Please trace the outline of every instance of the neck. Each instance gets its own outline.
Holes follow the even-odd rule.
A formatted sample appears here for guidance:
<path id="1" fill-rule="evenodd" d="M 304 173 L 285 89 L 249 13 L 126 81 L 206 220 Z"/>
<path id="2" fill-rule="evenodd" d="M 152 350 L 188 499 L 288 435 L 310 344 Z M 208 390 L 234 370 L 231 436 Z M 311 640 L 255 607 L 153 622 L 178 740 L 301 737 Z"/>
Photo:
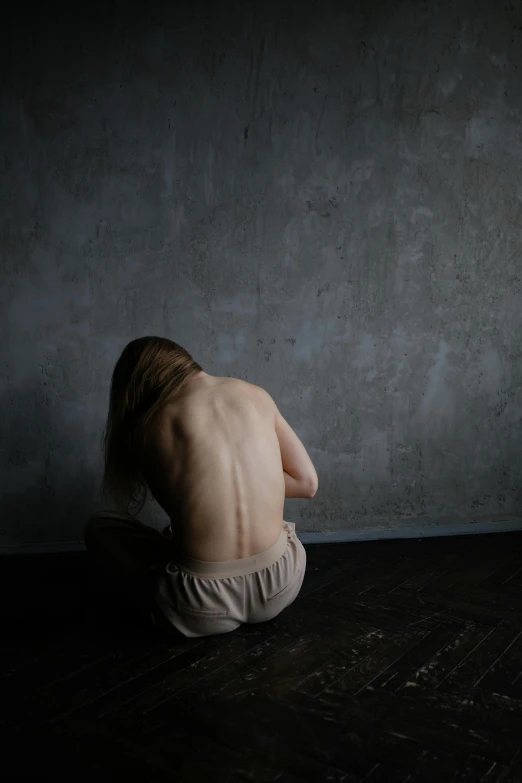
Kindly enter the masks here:
<path id="1" fill-rule="evenodd" d="M 201 371 L 196 375 L 190 378 L 184 385 L 185 387 L 192 386 L 209 384 L 213 380 L 213 376 L 210 375 L 203 371 Z"/>

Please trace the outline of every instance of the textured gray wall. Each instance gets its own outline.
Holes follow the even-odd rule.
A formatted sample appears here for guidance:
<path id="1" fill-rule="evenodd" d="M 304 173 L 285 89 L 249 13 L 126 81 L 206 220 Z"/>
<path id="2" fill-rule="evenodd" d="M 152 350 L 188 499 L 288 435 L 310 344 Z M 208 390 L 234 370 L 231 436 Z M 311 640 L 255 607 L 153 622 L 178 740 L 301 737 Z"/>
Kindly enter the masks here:
<path id="1" fill-rule="evenodd" d="M 357 529 L 419 517 L 421 522 L 522 511 L 520 443 L 521 428 L 522 214 L 522 5 L 475 1 L 438 2 L 361 2 L 185 4 L 149 2 L 130 14 L 126 3 L 95 3 L 67 18 L 46 8 L 39 17 L 21 16 L 3 27 L 2 58 L 0 251 L 1 255 L 0 438 L 2 487 L 0 545 L 81 539 L 83 519 L 99 506 L 100 446 L 113 364 L 126 341 L 144 334 L 167 335 L 186 346 L 210 373 L 242 377 L 267 388 L 307 446 L 319 472 L 320 489 L 313 501 L 289 501 L 286 515 L 310 531 Z M 160 522 L 153 506 L 144 518 Z"/>

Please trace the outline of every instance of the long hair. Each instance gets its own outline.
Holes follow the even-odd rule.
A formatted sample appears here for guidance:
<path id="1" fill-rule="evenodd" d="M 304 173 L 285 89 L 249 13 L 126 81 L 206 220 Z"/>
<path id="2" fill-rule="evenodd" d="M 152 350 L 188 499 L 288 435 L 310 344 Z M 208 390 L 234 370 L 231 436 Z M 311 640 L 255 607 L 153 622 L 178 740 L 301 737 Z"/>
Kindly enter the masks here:
<path id="1" fill-rule="evenodd" d="M 201 367 L 183 347 L 166 338 L 150 336 L 131 341 L 124 349 L 116 364 L 112 375 L 108 416 L 103 439 L 104 461 L 103 494 L 112 498 L 121 510 L 139 512 L 147 499 L 148 487 L 143 473 L 141 453 L 146 441 L 147 427 L 155 414 L 181 387 L 187 380 L 202 371 Z"/>

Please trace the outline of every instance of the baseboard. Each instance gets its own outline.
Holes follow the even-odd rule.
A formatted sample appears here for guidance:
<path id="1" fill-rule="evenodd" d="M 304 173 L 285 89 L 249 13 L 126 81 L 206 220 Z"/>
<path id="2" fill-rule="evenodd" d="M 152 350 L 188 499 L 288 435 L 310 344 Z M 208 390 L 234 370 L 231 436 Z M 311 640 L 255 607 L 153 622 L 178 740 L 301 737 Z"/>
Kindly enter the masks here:
<path id="1" fill-rule="evenodd" d="M 329 532 L 321 531 L 305 531 L 297 530 L 300 540 L 305 544 L 346 543 L 387 539 L 408 539 L 479 534 L 500 533 L 522 531 L 522 517 L 498 518 L 498 514 L 494 519 L 471 520 L 452 523 L 425 523 L 413 522 L 407 520 L 385 525 L 373 525 L 357 529 L 340 529 Z M 83 541 L 31 543 L 22 545 L 0 545 L 0 555 L 16 555 L 78 553 L 86 551 Z"/>
<path id="2" fill-rule="evenodd" d="M 307 531 L 299 532 L 299 538 L 305 544 L 341 543 L 387 539 L 406 539 L 464 535 L 498 533 L 522 531 L 522 517 L 476 521 L 472 520 L 455 523 L 436 524 L 403 522 L 400 521 L 393 525 L 379 526 L 370 526 L 358 529 L 346 529 L 329 532 L 319 531 Z"/>

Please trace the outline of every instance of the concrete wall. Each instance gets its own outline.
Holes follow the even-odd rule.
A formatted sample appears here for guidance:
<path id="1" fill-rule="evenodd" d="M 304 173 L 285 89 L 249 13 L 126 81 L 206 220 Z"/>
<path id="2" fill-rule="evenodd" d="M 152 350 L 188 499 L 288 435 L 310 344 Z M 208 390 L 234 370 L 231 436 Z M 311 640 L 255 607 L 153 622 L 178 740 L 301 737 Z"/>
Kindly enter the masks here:
<path id="1" fill-rule="evenodd" d="M 459 520 L 464 527 L 484 515 L 497 521 L 521 510 L 522 130 L 522 5 L 470 0 L 439 2 L 365 0 L 361 2 L 191 3 L 181 10 L 175 3 L 90 3 L 65 15 L 43 4 L 38 16 L 21 13 L 2 30 L 0 375 L 1 545 L 61 544 L 81 539 L 83 520 L 99 505 L 100 447 L 112 367 L 126 341 L 144 334 L 166 334 L 187 347 L 210 373 L 242 377 L 267 388 L 309 449 L 320 476 L 320 489 L 313 501 L 289 501 L 286 514 L 306 531 L 406 530 Z M 150 507 L 144 518 L 159 524 L 157 509 Z"/>

